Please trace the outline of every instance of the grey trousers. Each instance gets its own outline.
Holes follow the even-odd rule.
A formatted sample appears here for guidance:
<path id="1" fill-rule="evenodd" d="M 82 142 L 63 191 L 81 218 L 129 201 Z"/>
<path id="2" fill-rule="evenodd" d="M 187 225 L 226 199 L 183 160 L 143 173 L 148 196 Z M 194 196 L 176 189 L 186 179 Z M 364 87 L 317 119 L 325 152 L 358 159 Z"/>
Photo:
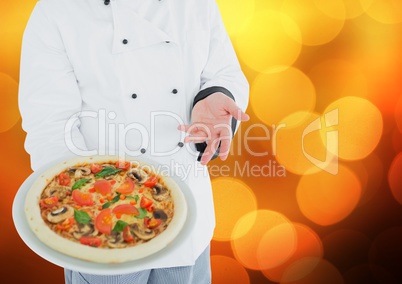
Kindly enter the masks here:
<path id="1" fill-rule="evenodd" d="M 87 274 L 65 269 L 65 280 L 66 284 L 211 284 L 210 252 L 210 247 L 208 246 L 204 252 L 197 259 L 193 266 L 187 266 L 167 268 L 153 269 L 145 270 L 134 273 L 121 275 L 99 275 Z"/>

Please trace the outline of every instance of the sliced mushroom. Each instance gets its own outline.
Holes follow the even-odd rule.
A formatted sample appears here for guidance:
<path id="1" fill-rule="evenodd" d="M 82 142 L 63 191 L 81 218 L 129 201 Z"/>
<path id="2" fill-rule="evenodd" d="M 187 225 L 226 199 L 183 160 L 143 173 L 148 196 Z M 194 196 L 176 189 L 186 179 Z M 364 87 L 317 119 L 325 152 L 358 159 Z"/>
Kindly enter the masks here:
<path id="1" fill-rule="evenodd" d="M 143 170 L 139 168 L 132 168 L 132 170 L 131 171 L 127 173 L 127 176 L 141 184 L 145 182 L 148 178 L 148 174 Z"/>
<path id="2" fill-rule="evenodd" d="M 67 192 L 70 191 L 70 188 L 65 186 L 50 186 L 52 187 L 48 187 L 45 191 L 45 195 L 49 197 L 54 196 L 56 196 L 60 199 L 58 200 L 62 200 L 67 197 Z"/>
<path id="3" fill-rule="evenodd" d="M 164 210 L 160 209 L 155 209 L 153 212 L 153 217 L 156 219 L 160 219 L 163 223 L 167 221 L 168 217 Z"/>
<path id="4" fill-rule="evenodd" d="M 146 241 L 151 239 L 155 236 L 155 232 L 154 231 L 139 225 L 139 224 L 136 223 L 132 225 L 133 232 L 138 238 L 143 240 Z"/>
<path id="5" fill-rule="evenodd" d="M 152 189 L 152 195 L 155 200 L 160 201 L 166 200 L 169 196 L 169 192 L 167 188 L 160 184 L 156 184 Z"/>
<path id="6" fill-rule="evenodd" d="M 68 218 L 72 217 L 74 214 L 74 210 L 72 207 L 68 206 L 64 206 L 60 208 L 59 208 L 48 213 L 47 218 L 49 222 L 54 223 L 59 223 L 63 221 Z"/>
<path id="7" fill-rule="evenodd" d="M 102 168 L 103 167 L 116 168 L 114 165 L 105 163 L 106 164 L 102 164 Z"/>
<path id="8" fill-rule="evenodd" d="M 90 168 L 86 167 L 72 167 L 68 169 L 70 170 L 68 171 L 75 172 L 74 176 L 76 180 L 82 178 L 82 176 L 86 176 L 91 174 L 91 172 Z"/>
<path id="9" fill-rule="evenodd" d="M 80 224 L 77 231 L 73 232 L 73 236 L 77 239 L 79 239 L 83 236 L 95 236 L 99 233 L 98 232 L 95 228 L 93 224 L 89 224 L 83 225 Z"/>
<path id="10" fill-rule="evenodd" d="M 126 247 L 126 243 L 125 245 L 124 240 L 121 233 L 117 232 L 112 232 L 110 236 L 109 234 L 107 237 L 108 241 L 107 242 L 109 246 L 109 247 L 116 248 L 121 248 Z"/>

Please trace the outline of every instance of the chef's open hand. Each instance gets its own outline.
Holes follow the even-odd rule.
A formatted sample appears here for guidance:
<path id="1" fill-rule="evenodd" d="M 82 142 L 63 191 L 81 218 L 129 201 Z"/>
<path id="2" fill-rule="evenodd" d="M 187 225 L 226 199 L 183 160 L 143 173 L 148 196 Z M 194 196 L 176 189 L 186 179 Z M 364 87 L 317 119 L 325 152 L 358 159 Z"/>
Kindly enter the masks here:
<path id="1" fill-rule="evenodd" d="M 201 159 L 201 164 L 205 165 L 211 160 L 220 143 L 220 150 L 219 155 L 222 160 L 226 160 L 229 153 L 232 136 L 232 132 L 231 123 L 232 117 L 240 121 L 245 121 L 249 120 L 249 116 L 240 109 L 233 100 L 222 93 L 217 92 L 198 102 L 197 102 L 192 111 L 192 125 L 180 125 L 179 130 L 189 133 L 183 142 L 191 142 L 198 143 L 207 142 L 207 146 Z"/>

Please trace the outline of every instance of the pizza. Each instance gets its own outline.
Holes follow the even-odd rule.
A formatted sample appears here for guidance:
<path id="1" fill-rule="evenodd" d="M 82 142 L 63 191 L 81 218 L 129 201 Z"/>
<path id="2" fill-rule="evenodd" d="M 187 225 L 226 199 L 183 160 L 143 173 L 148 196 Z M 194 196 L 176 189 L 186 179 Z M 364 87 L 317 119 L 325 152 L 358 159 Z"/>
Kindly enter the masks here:
<path id="1" fill-rule="evenodd" d="M 184 200 L 180 190 L 174 182 L 167 177 L 156 174 L 148 167 L 137 161 L 123 161 L 116 159 L 93 158 L 86 161 L 63 163 L 41 176 L 31 189 L 26 198 L 26 213 L 30 226 L 38 237 L 47 245 L 62 253 L 86 260 L 105 263 L 126 261 L 141 258 L 159 250 L 167 245 L 177 234 L 184 222 L 183 216 L 175 218 L 177 214 L 183 214 Z M 176 221 L 170 233 L 169 231 L 172 220 Z"/>

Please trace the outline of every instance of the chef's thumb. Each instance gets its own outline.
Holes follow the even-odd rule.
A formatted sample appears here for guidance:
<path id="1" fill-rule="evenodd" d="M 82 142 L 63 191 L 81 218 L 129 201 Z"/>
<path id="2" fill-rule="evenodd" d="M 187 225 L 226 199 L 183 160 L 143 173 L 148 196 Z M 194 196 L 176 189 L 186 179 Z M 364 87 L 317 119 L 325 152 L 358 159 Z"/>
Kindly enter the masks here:
<path id="1" fill-rule="evenodd" d="M 236 102 L 232 102 L 227 111 L 237 120 L 242 121 L 247 121 L 250 119 L 249 115 L 242 111 L 235 103 Z"/>

